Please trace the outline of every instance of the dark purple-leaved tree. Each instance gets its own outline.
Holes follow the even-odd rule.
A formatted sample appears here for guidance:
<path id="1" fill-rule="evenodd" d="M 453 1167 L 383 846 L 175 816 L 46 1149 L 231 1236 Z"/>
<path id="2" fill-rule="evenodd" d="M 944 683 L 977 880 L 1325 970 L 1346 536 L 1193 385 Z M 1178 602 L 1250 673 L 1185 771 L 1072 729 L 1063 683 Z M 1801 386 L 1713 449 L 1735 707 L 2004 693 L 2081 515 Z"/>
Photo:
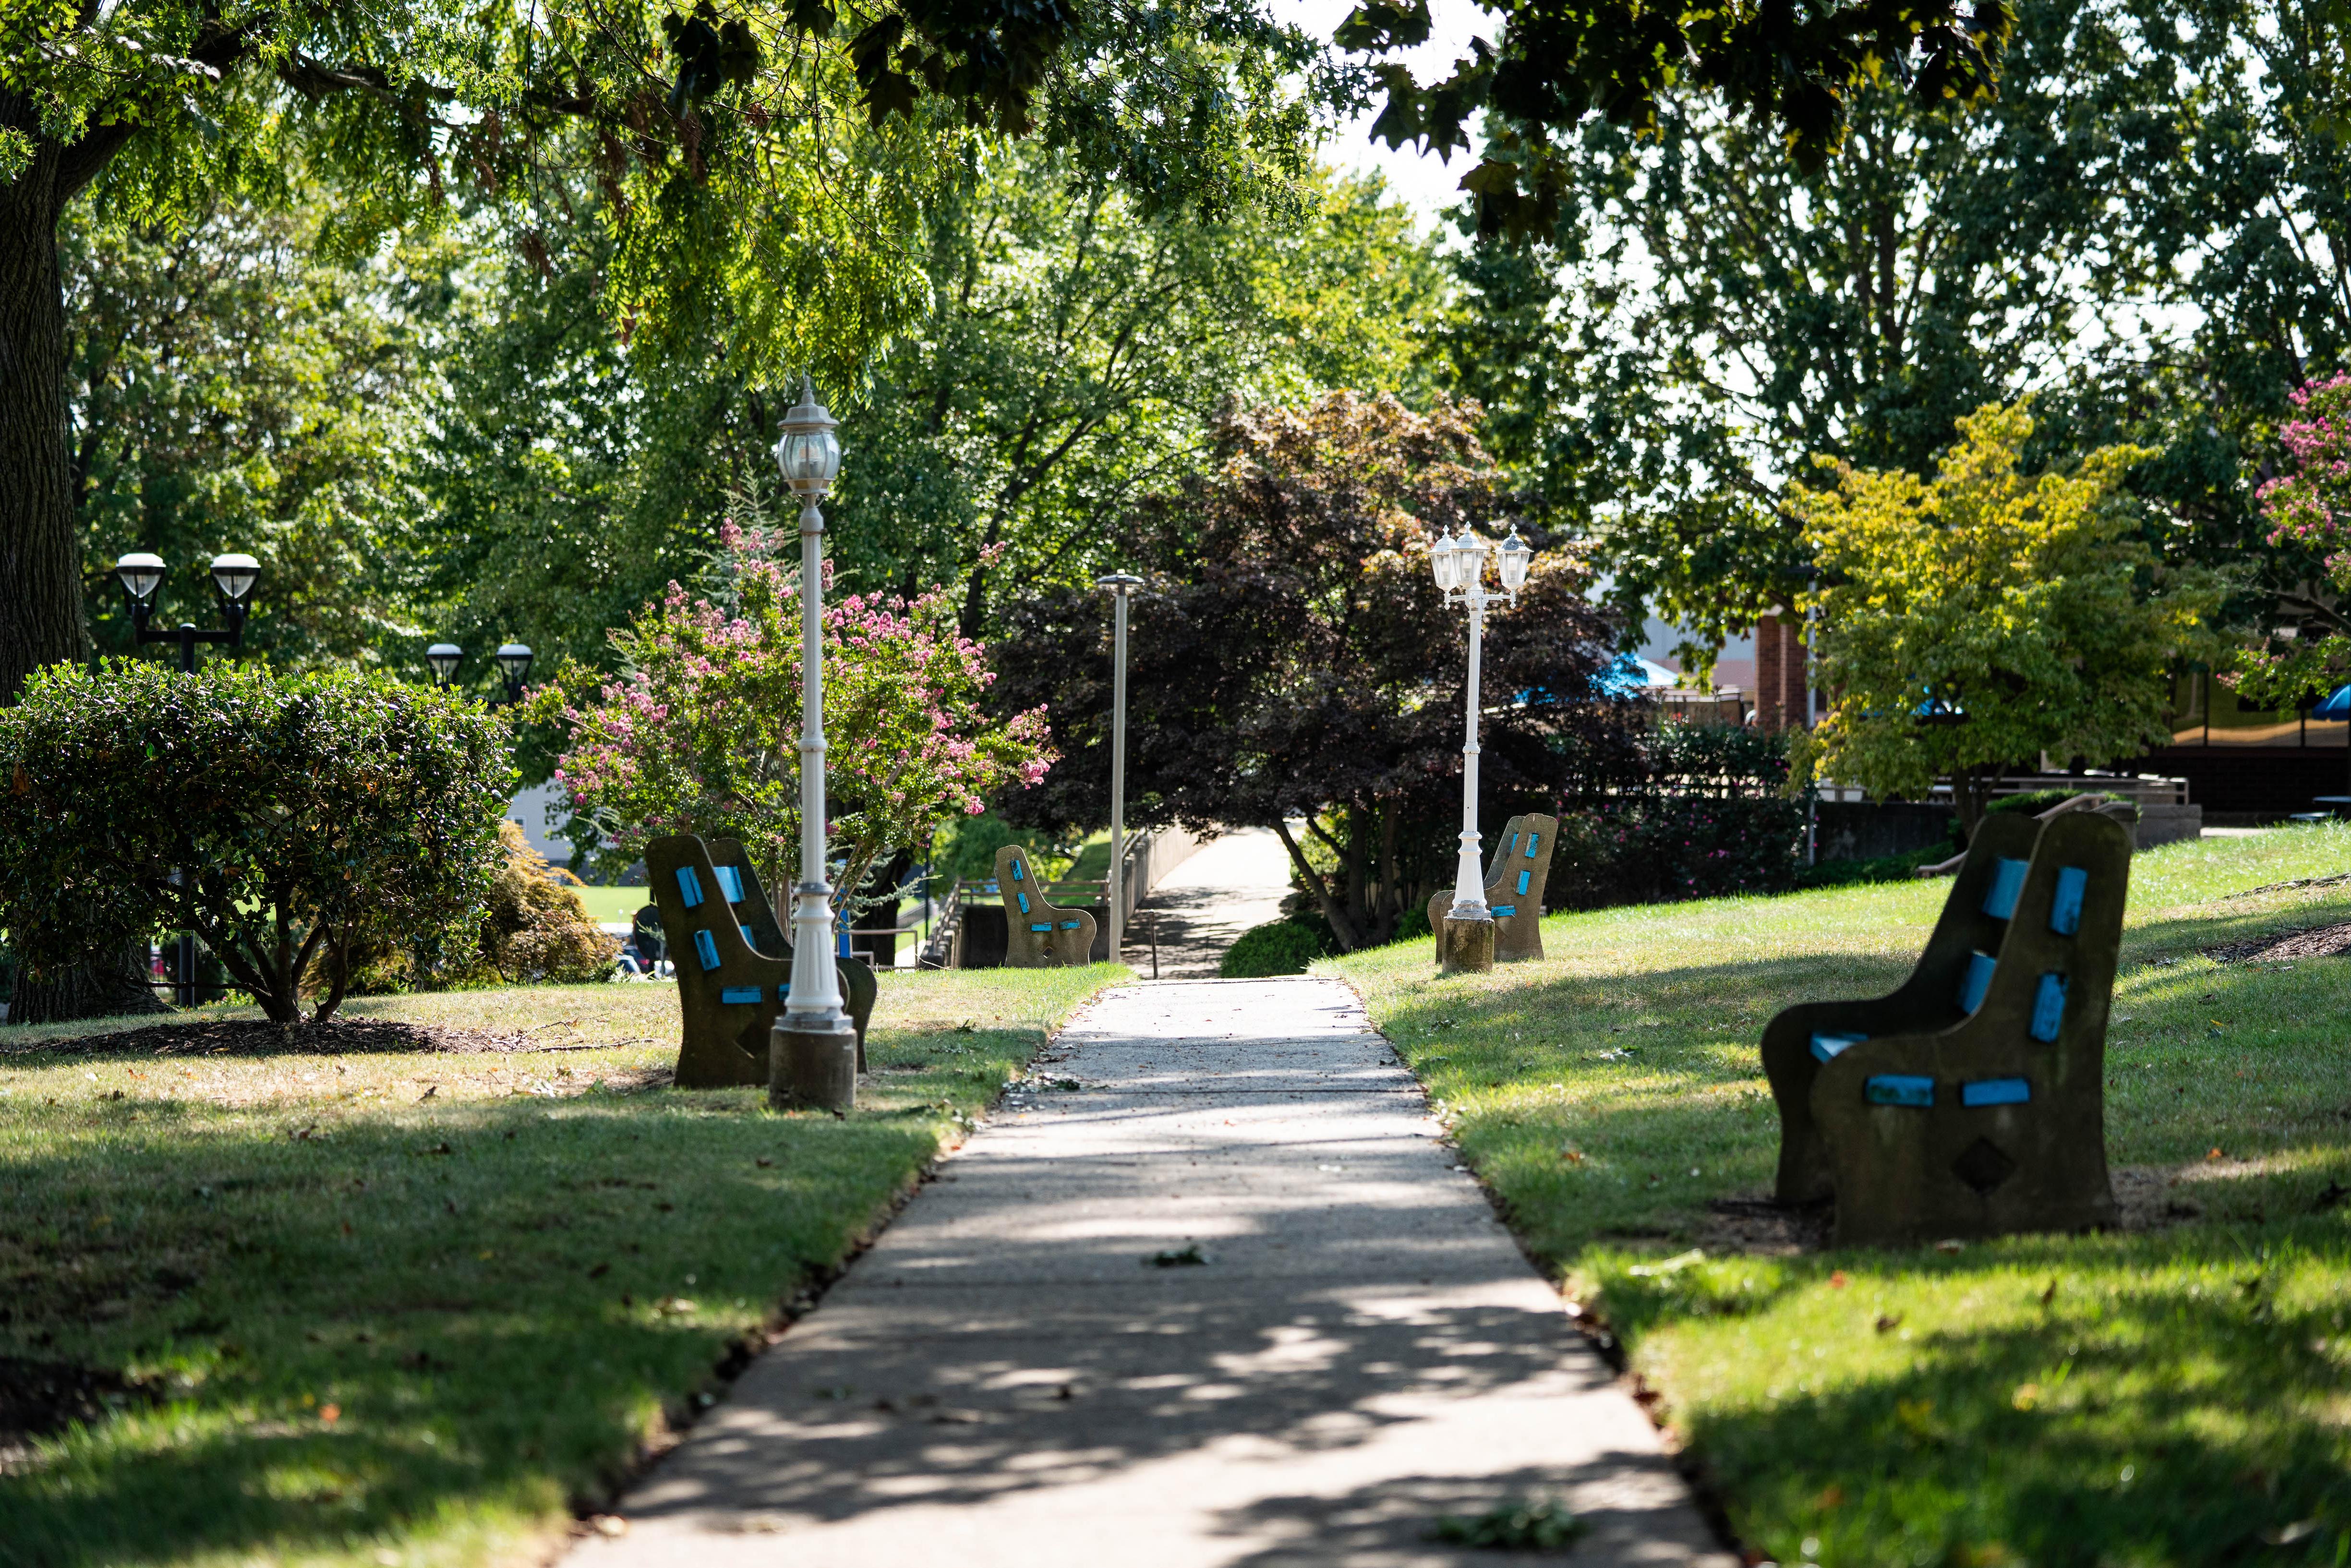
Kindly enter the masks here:
<path id="1" fill-rule="evenodd" d="M 1299 408 L 1229 410 L 1217 421 L 1208 468 L 1139 507 L 1127 529 L 1134 568 L 1147 580 L 1131 609 L 1127 799 L 1130 823 L 1272 827 L 1343 947 L 1380 944 L 1452 873 L 1458 832 L 1467 625 L 1462 611 L 1446 607 L 1427 569 L 1426 548 L 1440 529 L 1472 525 L 1491 538 L 1518 510 L 1471 427 L 1475 410 L 1443 404 L 1423 414 L 1395 402 L 1337 392 Z M 1491 612 L 1485 636 L 1481 771 L 1488 831 L 1511 810 L 1552 806 L 1576 777 L 1633 757 L 1636 713 L 1602 689 L 1616 628 L 1583 595 L 1590 580 L 1578 553 L 1539 538 L 1541 550 L 1519 604 Z M 1053 591 L 1014 603 L 998 644 L 1000 706 L 1050 705 L 1064 760 L 1043 783 L 1007 802 L 1007 814 L 1040 826 L 1107 821 L 1110 680 L 1106 595 Z"/>

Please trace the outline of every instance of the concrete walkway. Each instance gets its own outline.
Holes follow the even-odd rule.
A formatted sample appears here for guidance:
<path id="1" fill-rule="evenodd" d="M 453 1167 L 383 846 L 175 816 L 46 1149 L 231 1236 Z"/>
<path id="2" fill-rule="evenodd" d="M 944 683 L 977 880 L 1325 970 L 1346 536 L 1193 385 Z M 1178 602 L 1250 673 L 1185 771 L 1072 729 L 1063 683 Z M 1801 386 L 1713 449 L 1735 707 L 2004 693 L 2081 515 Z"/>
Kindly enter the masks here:
<path id="1" fill-rule="evenodd" d="M 1291 866 L 1286 849 L 1271 828 L 1234 829 L 1194 852 L 1151 892 L 1124 934 L 1126 959 L 1141 976 L 1151 974 L 1149 934 L 1155 922 L 1160 978 L 1214 977 L 1225 952 L 1244 931 L 1280 918 L 1280 902 L 1290 891 Z"/>
<path id="2" fill-rule="evenodd" d="M 1104 995 L 1061 1036 L 1036 1080 L 983 1127 L 853 1268 L 621 1506 L 630 1532 L 581 1543 L 574 1567 L 1037 1568 L 1491 1564 L 1498 1556 L 1431 1542 L 1432 1521 L 1538 1492 L 1562 1498 L 1593 1527 L 1572 1552 L 1574 1564 L 1697 1564 L 1727 1568 L 1644 1416 L 1588 1349 L 1438 1136 L 1421 1093 L 1343 985 L 1305 978 L 1129 986 Z"/>

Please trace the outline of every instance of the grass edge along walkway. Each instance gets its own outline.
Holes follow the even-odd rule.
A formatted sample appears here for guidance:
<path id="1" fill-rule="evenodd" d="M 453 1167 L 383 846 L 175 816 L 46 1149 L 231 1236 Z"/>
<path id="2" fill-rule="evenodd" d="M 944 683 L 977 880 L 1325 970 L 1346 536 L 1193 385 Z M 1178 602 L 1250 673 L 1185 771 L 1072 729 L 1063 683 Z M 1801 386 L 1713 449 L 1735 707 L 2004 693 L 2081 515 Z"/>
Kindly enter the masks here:
<path id="1" fill-rule="evenodd" d="M 1319 965 L 1350 981 L 1430 1092 L 1462 1151 L 1525 1244 L 1608 1335 L 1753 1560 L 1848 1568 L 2351 1563 L 2351 958 L 2253 964 L 2209 953 L 2269 934 L 2351 921 L 2351 830 L 2323 826 L 2162 848 L 2137 857 L 2108 1052 L 2107 1146 L 2143 1228 L 2092 1237 L 2037 1236 L 1902 1250 L 1805 1250 L 1758 1233 L 1735 1211 L 1769 1192 L 1778 1124 L 1755 1049 L 1770 1014 L 1802 998 L 1876 995 L 1908 973 L 1949 883 L 1897 884 L 1553 916 L 1543 925 L 1547 959 L 1480 977 L 1437 977 L 1424 941 Z"/>
<path id="2" fill-rule="evenodd" d="M 1082 1001 L 1128 971 L 1095 967 L 887 977 L 868 1044 L 874 1070 L 852 1116 L 769 1112 L 759 1089 L 684 1092 L 655 1087 L 674 1053 L 675 991 L 657 986 L 556 987 L 361 1000 L 354 1012 L 528 1034 L 549 1049 L 518 1054 L 124 1054 L 0 1042 L 0 1356 L 127 1376 L 112 1410 L 0 1462 L 0 1564 L 460 1564 L 537 1559 L 721 1389 L 724 1378 L 867 1238 Z"/>

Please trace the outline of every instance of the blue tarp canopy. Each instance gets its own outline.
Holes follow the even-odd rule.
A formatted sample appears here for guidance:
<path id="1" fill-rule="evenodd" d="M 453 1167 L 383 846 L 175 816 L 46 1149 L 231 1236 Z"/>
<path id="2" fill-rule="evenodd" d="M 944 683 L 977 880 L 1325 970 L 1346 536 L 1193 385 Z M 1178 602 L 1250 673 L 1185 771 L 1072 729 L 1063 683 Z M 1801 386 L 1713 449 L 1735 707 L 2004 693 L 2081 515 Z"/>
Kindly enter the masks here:
<path id="1" fill-rule="evenodd" d="M 1677 685 L 1680 678 L 1675 673 L 1645 658 L 1627 653 L 1620 655 L 1593 683 L 1604 695 L 1620 697 L 1635 696 L 1649 689 L 1671 689 Z"/>
<path id="2" fill-rule="evenodd" d="M 2333 721 L 2351 720 L 2351 682 L 2334 689 L 2327 697 L 2311 710 L 2308 716 L 2314 719 Z"/>

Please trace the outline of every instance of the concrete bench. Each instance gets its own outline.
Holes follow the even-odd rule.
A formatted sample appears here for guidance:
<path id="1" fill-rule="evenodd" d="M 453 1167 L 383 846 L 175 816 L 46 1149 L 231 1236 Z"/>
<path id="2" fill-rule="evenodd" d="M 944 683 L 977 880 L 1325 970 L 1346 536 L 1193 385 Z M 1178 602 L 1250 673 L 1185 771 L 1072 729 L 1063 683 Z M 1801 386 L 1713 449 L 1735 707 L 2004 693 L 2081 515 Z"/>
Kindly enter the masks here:
<path id="1" fill-rule="evenodd" d="M 1091 962 L 1097 922 L 1090 910 L 1052 905 L 1022 846 L 1008 844 L 997 851 L 996 873 L 1006 923 L 1006 967 L 1030 967 L 1082 965 Z"/>
<path id="2" fill-rule="evenodd" d="M 680 834 L 654 838 L 646 846 L 644 862 L 680 995 L 683 1037 L 674 1082 L 683 1088 L 765 1084 L 770 1080 L 768 1032 L 789 999 L 793 950 L 777 922 L 751 861 L 737 841 Z M 878 987 L 871 967 L 853 956 L 835 959 L 843 1004 L 858 1035 L 858 1069 L 864 1070 L 864 1040 Z"/>
<path id="3" fill-rule="evenodd" d="M 1545 888 L 1558 831 L 1558 819 L 1540 812 L 1510 817 L 1498 839 L 1484 878 L 1484 894 L 1495 923 L 1495 957 L 1498 962 L 1524 961 L 1544 957 L 1540 929 Z M 1452 906 L 1454 894 L 1448 887 L 1431 896 L 1427 908 L 1432 933 L 1441 933 L 1443 918 Z"/>
<path id="4" fill-rule="evenodd" d="M 1782 1118 L 1778 1199 L 1796 1205 L 1834 1197 L 1839 1244 L 1873 1244 L 2105 1225 L 2115 1216 L 2103 1139 L 2103 1054 L 2132 849 L 2127 827 L 2099 812 L 2074 810 L 2040 821 L 2000 814 L 1983 820 L 1918 964 L 1904 985 L 1881 998 L 1800 1004 L 1779 1014 L 1765 1030 L 1761 1054 Z"/>

